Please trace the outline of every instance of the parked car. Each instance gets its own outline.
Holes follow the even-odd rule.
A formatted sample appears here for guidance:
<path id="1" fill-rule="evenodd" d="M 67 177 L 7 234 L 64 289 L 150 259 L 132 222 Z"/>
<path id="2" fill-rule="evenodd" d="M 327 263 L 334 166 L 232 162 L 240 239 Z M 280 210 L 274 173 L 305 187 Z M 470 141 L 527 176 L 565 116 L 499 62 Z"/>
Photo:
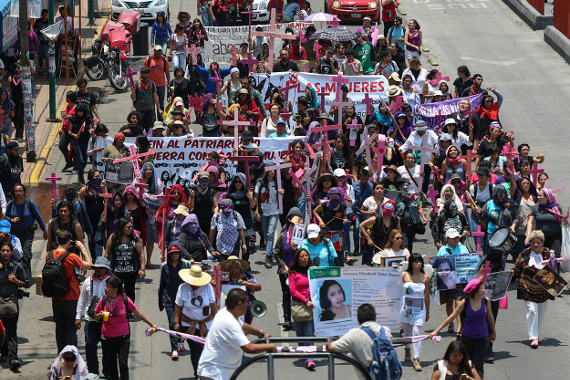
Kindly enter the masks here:
<path id="1" fill-rule="evenodd" d="M 161 11 L 165 13 L 168 20 L 170 16 L 169 7 L 169 0 L 111 0 L 111 20 L 117 20 L 120 13 L 126 9 L 136 11 L 141 14 L 141 21 L 152 24 L 156 18 L 157 13 Z"/>
<path id="2" fill-rule="evenodd" d="M 270 17 L 270 13 L 267 9 L 267 5 L 269 1 L 270 0 L 254 0 L 253 4 L 252 5 L 253 11 L 259 11 L 262 13 L 255 13 L 253 14 L 252 23 L 258 22 L 259 23 L 269 23 Z"/>
<path id="3" fill-rule="evenodd" d="M 371 1 L 365 0 L 325 0 L 325 13 L 327 13 L 338 16 L 339 20 L 344 21 L 360 21 L 365 17 L 370 17 L 373 22 L 380 19 L 380 10 L 381 12 L 380 0 L 375 0 Z"/>

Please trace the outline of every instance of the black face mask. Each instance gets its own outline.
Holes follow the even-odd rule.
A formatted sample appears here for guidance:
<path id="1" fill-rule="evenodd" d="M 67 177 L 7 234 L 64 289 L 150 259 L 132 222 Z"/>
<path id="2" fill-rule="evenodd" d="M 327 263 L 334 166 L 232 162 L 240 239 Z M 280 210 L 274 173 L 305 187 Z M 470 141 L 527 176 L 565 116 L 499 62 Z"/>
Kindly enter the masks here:
<path id="1" fill-rule="evenodd" d="M 77 197 L 77 193 L 75 189 L 71 189 L 66 192 L 66 197 L 69 202 L 73 204 L 75 200 Z"/>

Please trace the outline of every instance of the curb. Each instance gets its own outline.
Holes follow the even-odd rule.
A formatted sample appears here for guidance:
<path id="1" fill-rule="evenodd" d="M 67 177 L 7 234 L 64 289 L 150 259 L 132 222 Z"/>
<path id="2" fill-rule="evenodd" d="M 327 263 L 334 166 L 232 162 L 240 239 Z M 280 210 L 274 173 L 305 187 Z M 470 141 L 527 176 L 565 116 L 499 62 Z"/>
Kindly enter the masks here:
<path id="1" fill-rule="evenodd" d="M 553 26 L 548 26 L 544 31 L 544 41 L 558 53 L 566 62 L 570 63 L 570 39 L 569 39 L 557 29 Z"/>
<path id="2" fill-rule="evenodd" d="M 51 155 L 52 149 L 57 139 L 58 132 L 59 128 L 54 128 L 55 124 L 59 124 L 60 123 L 51 122 L 50 124 L 52 129 L 40 153 L 37 158 L 37 161 L 32 170 L 32 173 L 29 180 L 25 185 L 32 186 L 37 186 L 40 181 L 40 178 L 47 163 Z M 60 113 L 65 107 L 66 101 L 64 99 L 58 108 L 56 115 Z M 97 32 L 99 35 L 105 23 L 102 23 L 97 29 Z M 78 78 L 84 75 L 84 70 L 78 69 Z"/>
<path id="3" fill-rule="evenodd" d="M 534 30 L 542 30 L 549 26 L 553 25 L 553 16 L 542 15 L 533 7 L 525 0 L 503 0 L 503 2 L 529 26 Z"/>

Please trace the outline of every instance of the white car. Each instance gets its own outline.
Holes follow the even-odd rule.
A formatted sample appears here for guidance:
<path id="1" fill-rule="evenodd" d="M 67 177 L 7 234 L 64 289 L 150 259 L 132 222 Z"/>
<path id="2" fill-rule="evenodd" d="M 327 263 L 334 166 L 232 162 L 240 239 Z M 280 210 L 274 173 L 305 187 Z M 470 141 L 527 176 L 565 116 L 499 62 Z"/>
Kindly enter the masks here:
<path id="1" fill-rule="evenodd" d="M 270 0 L 254 0 L 253 4 L 252 5 L 253 11 L 259 11 L 262 13 L 255 13 L 253 14 L 252 23 L 269 23 L 270 17 L 270 13 L 267 9 L 267 5 L 269 1 Z"/>
<path id="2" fill-rule="evenodd" d="M 138 11 L 141 15 L 141 21 L 143 21 L 152 24 L 156 18 L 157 13 L 161 11 L 165 13 L 167 19 L 169 19 L 169 0 L 111 0 L 111 19 L 116 21 L 120 13 L 125 10 L 129 10 Z"/>

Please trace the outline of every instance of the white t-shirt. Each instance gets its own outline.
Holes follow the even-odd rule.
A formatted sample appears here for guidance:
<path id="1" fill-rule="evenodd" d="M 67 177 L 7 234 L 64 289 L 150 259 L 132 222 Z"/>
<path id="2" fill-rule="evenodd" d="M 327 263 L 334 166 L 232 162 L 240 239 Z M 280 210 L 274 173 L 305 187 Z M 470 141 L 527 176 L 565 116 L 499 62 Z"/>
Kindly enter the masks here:
<path id="1" fill-rule="evenodd" d="M 368 212 L 369 211 L 373 211 L 377 213 L 378 211 L 379 204 L 376 202 L 374 196 L 369 196 L 363 203 L 363 207 L 367 207 Z M 388 198 L 384 197 L 383 198 L 381 204 L 389 200 Z"/>
<path id="2" fill-rule="evenodd" d="M 397 170 L 401 177 L 402 178 L 404 178 L 409 179 L 410 183 L 409 192 L 412 193 L 419 193 L 420 191 L 410 176 L 409 173 L 411 173 L 416 182 L 419 184 L 419 178 L 421 174 L 420 171 L 420 165 L 416 165 L 408 171 L 405 165 L 404 166 L 400 166 Z"/>
<path id="3" fill-rule="evenodd" d="M 381 256 L 384 257 L 388 257 L 405 256 L 407 259 L 410 255 L 409 249 L 405 248 L 401 250 L 396 252 L 391 248 L 389 248 L 382 251 L 381 252 Z"/>
<path id="4" fill-rule="evenodd" d="M 269 182 L 269 195 L 268 199 L 263 202 L 262 200 L 263 194 L 266 190 L 266 188 L 261 182 L 257 182 L 255 189 L 255 194 L 259 194 L 259 199 L 260 205 L 263 215 L 267 216 L 279 214 L 279 208 L 277 186 L 276 181 L 271 181 L 273 182 Z M 278 176 L 281 172 L 276 172 Z"/>
<path id="5" fill-rule="evenodd" d="M 202 320 L 206 318 L 203 313 L 203 308 L 210 305 L 216 301 L 213 287 L 209 284 L 200 287 L 194 291 L 188 283 L 184 283 L 179 286 L 177 293 L 175 302 L 177 306 L 183 306 L 182 313 L 191 319 L 196 320 Z M 209 330 L 213 321 L 210 321 L 205 323 Z M 189 326 L 189 324 L 182 321 L 180 321 L 182 326 Z M 194 304 L 191 303 L 192 299 L 194 299 Z M 200 304 L 200 297 L 202 298 L 202 302 Z"/>
<path id="6" fill-rule="evenodd" d="M 476 184 L 471 185 L 469 190 L 472 197 L 475 193 L 475 186 L 477 186 L 477 194 L 474 200 L 480 203 L 484 203 L 488 201 L 491 197 L 490 190 L 490 182 L 487 182 L 487 185 L 483 191 L 480 190 L 479 183 L 474 183 Z"/>
<path id="7" fill-rule="evenodd" d="M 243 322 L 237 319 L 225 308 L 224 308 L 217 313 L 209 330 L 197 370 L 199 376 L 207 377 L 216 380 L 228 380 L 236 369 L 241 365 L 243 354 L 241 347 L 250 343 L 242 329 Z"/>

